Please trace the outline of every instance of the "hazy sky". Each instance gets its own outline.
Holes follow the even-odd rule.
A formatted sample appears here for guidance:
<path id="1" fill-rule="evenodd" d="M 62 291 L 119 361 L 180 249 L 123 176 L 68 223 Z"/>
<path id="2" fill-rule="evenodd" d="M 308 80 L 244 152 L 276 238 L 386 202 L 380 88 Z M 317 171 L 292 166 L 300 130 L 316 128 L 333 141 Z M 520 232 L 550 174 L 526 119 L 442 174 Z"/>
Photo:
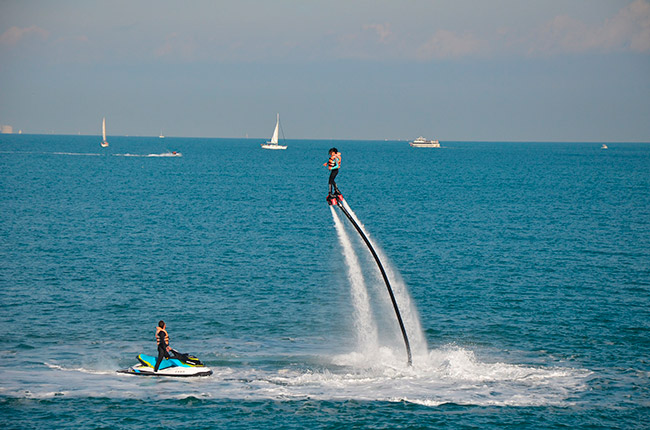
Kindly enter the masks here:
<path id="1" fill-rule="evenodd" d="M 650 141 L 650 0 L 502 0 L 248 1 L 106 1 L 60 1 L 0 0 L 0 122 L 29 133 L 100 134 L 102 117 L 106 116 L 109 135 L 157 135 L 162 130 L 167 136 L 270 137 L 278 111 L 286 138 L 412 139 L 420 135 L 447 140 Z"/>

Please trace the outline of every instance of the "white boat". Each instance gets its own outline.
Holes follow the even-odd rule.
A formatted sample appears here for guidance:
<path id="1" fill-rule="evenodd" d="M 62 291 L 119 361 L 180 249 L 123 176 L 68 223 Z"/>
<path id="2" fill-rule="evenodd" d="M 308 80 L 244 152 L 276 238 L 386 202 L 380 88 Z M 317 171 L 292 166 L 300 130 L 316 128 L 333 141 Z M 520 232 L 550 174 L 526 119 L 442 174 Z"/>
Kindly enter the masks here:
<path id="1" fill-rule="evenodd" d="M 160 134 L 159 137 L 160 139 L 161 137 L 161 139 L 165 137 L 163 134 L 162 129 Z"/>
<path id="2" fill-rule="evenodd" d="M 102 129 L 102 133 L 103 139 L 101 143 L 101 146 L 104 147 L 108 147 L 109 145 L 106 139 L 106 124 L 105 117 L 103 118 Z"/>
<path id="3" fill-rule="evenodd" d="M 277 115 L 277 120 L 275 128 L 272 137 L 270 141 L 266 142 L 266 144 L 261 144 L 262 149 L 274 149 L 272 150 L 281 149 L 285 149 L 288 147 L 285 145 L 279 145 L 278 140 L 279 130 L 280 126 L 279 119 L 279 112 Z"/>
<path id="4" fill-rule="evenodd" d="M 428 140 L 421 136 L 409 143 L 410 147 L 432 148 L 440 148 L 440 144 L 438 140 Z"/>
<path id="5" fill-rule="evenodd" d="M 608 149 L 608 146 L 606 144 L 602 144 L 601 149 Z"/>

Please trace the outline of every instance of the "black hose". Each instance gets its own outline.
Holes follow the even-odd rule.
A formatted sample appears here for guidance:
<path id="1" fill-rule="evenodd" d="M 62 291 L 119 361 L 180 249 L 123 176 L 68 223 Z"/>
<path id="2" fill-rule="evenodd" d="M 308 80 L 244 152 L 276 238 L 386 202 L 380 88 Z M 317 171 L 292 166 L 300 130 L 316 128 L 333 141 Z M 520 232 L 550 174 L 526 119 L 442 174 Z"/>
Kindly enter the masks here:
<path id="1" fill-rule="evenodd" d="M 390 296 L 391 301 L 395 311 L 400 328 L 402 333 L 406 348 L 408 360 L 407 362 L 408 366 L 412 366 L 412 356 L 409 342 L 403 321 L 394 295 L 387 276 L 380 260 L 370 242 L 360 227 L 338 199 L 337 200 L 338 205 L 346 216 L 351 222 L 366 244 L 374 258 L 378 266 Z"/>

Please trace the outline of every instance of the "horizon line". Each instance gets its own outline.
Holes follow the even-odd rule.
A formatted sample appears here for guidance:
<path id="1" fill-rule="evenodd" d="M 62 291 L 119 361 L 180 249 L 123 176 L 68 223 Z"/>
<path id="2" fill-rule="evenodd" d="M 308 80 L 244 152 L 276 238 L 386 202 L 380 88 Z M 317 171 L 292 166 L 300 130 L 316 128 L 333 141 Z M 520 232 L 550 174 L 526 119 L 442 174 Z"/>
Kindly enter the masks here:
<path id="1" fill-rule="evenodd" d="M 638 140 L 601 140 L 597 141 L 585 140 L 493 140 L 471 139 L 467 140 L 453 139 L 437 139 L 441 142 L 466 143 L 595 143 L 635 143 L 650 144 L 650 140 L 646 141 Z M 165 135 L 164 138 L 154 135 L 110 135 L 114 137 L 122 138 L 126 137 L 147 138 L 166 139 L 216 139 L 263 140 L 269 138 L 265 137 L 250 137 L 232 136 L 228 137 L 184 136 L 175 136 Z M 284 140 L 289 141 L 340 141 L 363 142 L 409 142 L 414 139 L 392 138 L 359 139 L 357 138 L 293 138 Z M 0 133 L 0 136 L 58 136 L 97 137 L 101 140 L 101 135 L 93 134 L 49 133 Z"/>

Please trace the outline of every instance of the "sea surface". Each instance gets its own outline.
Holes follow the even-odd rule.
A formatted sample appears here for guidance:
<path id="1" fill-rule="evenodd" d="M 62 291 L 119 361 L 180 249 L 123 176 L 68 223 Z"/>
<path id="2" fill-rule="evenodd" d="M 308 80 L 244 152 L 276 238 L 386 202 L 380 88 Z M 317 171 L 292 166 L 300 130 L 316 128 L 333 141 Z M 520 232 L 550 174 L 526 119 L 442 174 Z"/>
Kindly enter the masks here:
<path id="1" fill-rule="evenodd" d="M 290 140 L 286 151 L 261 150 L 262 139 L 229 139 L 109 137 L 109 148 L 100 148 L 98 136 L 0 135 L 0 423 L 3 428 L 71 429 L 100 428 L 158 429 L 443 428 L 493 429 L 512 428 L 650 428 L 650 144 L 582 143 L 443 142 L 440 149 L 411 149 L 406 142 Z M 155 325 L 165 319 L 173 348 L 199 356 L 215 373 L 202 378 L 141 377 L 115 373 L 136 363 L 137 353 L 156 354 Z M 413 351 L 413 366 L 407 366 L 405 348 L 386 289 L 370 253 L 340 209 L 327 206 L 327 150 L 333 145 L 342 152 L 342 168 L 337 181 L 347 203 L 375 245 L 389 275 Z"/>

